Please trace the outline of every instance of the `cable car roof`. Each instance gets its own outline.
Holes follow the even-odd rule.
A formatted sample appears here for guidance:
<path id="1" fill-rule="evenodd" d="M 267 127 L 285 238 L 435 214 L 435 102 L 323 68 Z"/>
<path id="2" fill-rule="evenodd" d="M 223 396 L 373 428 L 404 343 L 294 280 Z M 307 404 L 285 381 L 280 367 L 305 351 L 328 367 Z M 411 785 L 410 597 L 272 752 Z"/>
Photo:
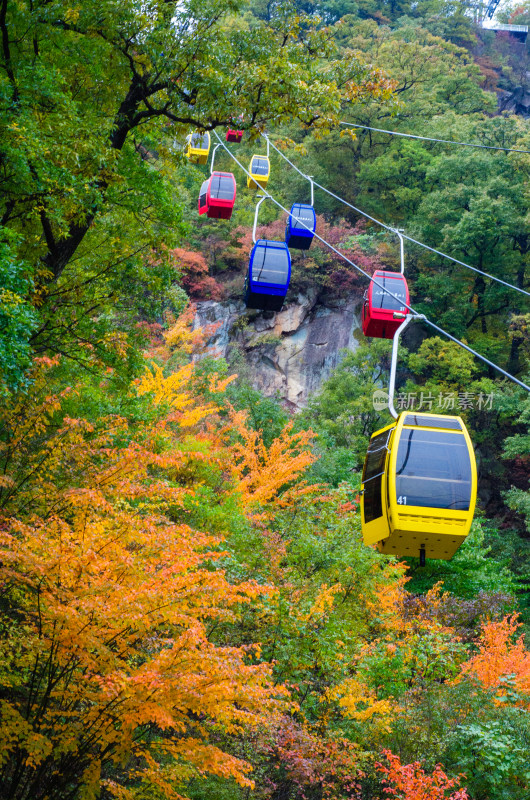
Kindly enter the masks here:
<path id="1" fill-rule="evenodd" d="M 290 271 L 291 263 L 289 249 L 284 242 L 280 242 L 268 240 L 258 240 L 255 244 L 251 253 L 249 267 L 249 276 L 252 283 L 266 283 L 278 286 L 288 286 L 290 275 Z"/>
<path id="2" fill-rule="evenodd" d="M 209 149 L 210 145 L 210 136 L 209 132 L 202 133 L 196 132 L 188 135 L 188 139 L 190 146 L 194 149 Z"/>
<path id="3" fill-rule="evenodd" d="M 270 170 L 270 164 L 269 160 L 267 156 L 258 155 L 254 155 L 252 158 L 249 171 L 254 175 L 267 175 Z"/>
<path id="4" fill-rule="evenodd" d="M 299 204 L 293 204 L 290 211 L 290 215 L 288 219 L 288 223 L 291 230 L 295 229 L 299 232 L 313 233 L 316 225 L 316 215 L 313 206 L 306 204 Z"/>
<path id="5" fill-rule="evenodd" d="M 463 431 L 462 421 L 459 417 L 441 416 L 422 414 L 411 414 L 407 413 L 402 421 L 404 426 L 441 428 L 442 429 Z"/>
<path id="6" fill-rule="evenodd" d="M 210 195 L 211 199 L 233 200 L 236 190 L 236 184 L 234 176 L 232 173 L 214 172 L 209 179 L 210 189 Z"/>

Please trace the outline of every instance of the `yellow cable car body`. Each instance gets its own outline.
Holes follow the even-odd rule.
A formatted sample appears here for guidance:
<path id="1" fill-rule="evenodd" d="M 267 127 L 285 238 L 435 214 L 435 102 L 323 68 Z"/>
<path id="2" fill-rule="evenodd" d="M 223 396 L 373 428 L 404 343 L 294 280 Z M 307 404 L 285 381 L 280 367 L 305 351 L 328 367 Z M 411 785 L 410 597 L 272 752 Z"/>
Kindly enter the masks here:
<path id="1" fill-rule="evenodd" d="M 255 190 L 259 188 L 266 188 L 270 175 L 270 161 L 267 155 L 253 155 L 249 167 L 248 172 L 250 173 L 247 177 L 247 188 Z"/>
<path id="2" fill-rule="evenodd" d="M 198 164 L 207 164 L 211 143 L 210 132 L 199 133 L 197 132 L 188 135 L 186 138 L 186 145 L 184 153 L 187 158 Z"/>
<path id="3" fill-rule="evenodd" d="M 365 544 L 375 544 L 381 553 L 419 557 L 422 552 L 426 558 L 450 559 L 464 540 L 470 529 L 475 509 L 477 488 L 477 469 L 472 443 L 462 419 L 457 417 L 409 412 L 402 412 L 395 422 L 375 432 L 371 437 L 363 471 L 361 499 L 362 533 Z"/>

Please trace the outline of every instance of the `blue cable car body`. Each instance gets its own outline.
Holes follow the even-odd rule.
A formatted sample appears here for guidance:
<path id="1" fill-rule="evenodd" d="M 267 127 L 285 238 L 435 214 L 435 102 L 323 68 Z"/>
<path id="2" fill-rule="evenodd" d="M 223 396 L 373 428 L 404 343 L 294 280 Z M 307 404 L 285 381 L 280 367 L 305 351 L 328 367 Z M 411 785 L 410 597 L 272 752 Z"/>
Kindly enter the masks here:
<path id="1" fill-rule="evenodd" d="M 286 226 L 285 239 L 287 245 L 292 248 L 306 250 L 310 247 L 316 228 L 316 216 L 314 208 L 310 205 L 297 203 L 292 205 Z M 305 223 L 302 226 L 301 222 Z"/>
<path id="2" fill-rule="evenodd" d="M 291 274 L 291 257 L 286 243 L 282 242 L 259 239 L 255 243 L 250 255 L 249 265 L 245 285 L 245 301 L 247 308 L 278 311 L 282 308 L 283 302 L 289 286 Z"/>

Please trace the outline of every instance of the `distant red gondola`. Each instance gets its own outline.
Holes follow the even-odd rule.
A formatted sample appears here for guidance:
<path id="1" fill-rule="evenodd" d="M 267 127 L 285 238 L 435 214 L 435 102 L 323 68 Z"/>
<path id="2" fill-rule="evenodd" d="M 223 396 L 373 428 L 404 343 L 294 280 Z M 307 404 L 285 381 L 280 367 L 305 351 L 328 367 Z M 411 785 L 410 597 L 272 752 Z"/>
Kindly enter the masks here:
<path id="1" fill-rule="evenodd" d="M 209 178 L 202 184 L 199 197 L 198 206 L 199 215 L 206 213 L 209 218 L 224 219 L 230 219 L 232 214 L 236 197 L 236 182 L 233 173 L 213 172 Z"/>
<path id="2" fill-rule="evenodd" d="M 226 135 L 226 141 L 231 142 L 240 143 L 242 139 L 243 135 L 243 130 L 238 130 L 228 129 Z"/>
<path id="3" fill-rule="evenodd" d="M 377 270 L 364 297 L 362 313 L 362 329 L 365 336 L 392 339 L 397 329 L 401 324 L 408 311 L 406 306 L 410 304 L 408 285 L 403 274 Z M 374 284 L 374 279 L 379 285 Z"/>

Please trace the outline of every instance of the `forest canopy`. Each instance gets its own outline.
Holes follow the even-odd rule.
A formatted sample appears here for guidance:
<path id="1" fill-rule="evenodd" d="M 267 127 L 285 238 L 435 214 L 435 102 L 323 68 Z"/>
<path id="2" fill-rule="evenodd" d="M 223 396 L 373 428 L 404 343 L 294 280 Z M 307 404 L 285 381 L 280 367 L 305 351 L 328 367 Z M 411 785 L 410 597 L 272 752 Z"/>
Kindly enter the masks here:
<path id="1" fill-rule="evenodd" d="M 530 792 L 529 501 L 530 401 L 527 394 L 447 339 L 416 323 L 401 347 L 396 402 L 444 398 L 444 413 L 461 413 L 472 439 L 479 467 L 479 502 L 470 534 L 451 561 L 387 557 L 361 539 L 361 472 L 369 436 L 389 420 L 372 398 L 388 381 L 390 341 L 358 337 L 353 321 L 349 348 L 296 415 L 287 401 L 258 390 L 254 365 L 270 364 L 287 336 L 272 313 L 246 310 L 242 298 L 256 201 L 226 150 L 218 149 L 215 167 L 237 174 L 237 204 L 230 221 L 199 217 L 196 200 L 211 166 L 191 163 L 183 151 L 188 133 L 210 131 L 215 144 L 230 127 L 244 131 L 236 156 L 244 164 L 271 144 L 271 191 L 282 207 L 309 200 L 308 175 L 334 193 L 315 196 L 319 237 L 304 254 L 292 250 L 292 279 L 286 299 L 288 333 L 299 334 L 298 323 L 354 308 L 357 320 L 367 282 L 358 271 L 401 268 L 395 228 L 528 293 L 530 154 L 530 135 L 527 117 L 521 112 L 530 73 L 527 44 L 482 28 L 467 2 L 388 0 L 200 0 L 0 0 L 0 800 L 355 800 L 526 800 Z M 529 308 L 526 295 L 407 241 L 404 261 L 414 308 L 521 380 L 529 382 Z M 284 241 L 285 214 L 267 202 L 260 213 L 259 236 Z M 500 20 L 527 24 L 529 3 L 503 10 Z M 455 147 L 431 139 L 482 144 L 488 149 Z M 211 325 L 198 308 L 224 310 Z M 397 137 L 376 128 L 431 138 Z M 225 336 L 223 358 L 213 345 Z"/>

